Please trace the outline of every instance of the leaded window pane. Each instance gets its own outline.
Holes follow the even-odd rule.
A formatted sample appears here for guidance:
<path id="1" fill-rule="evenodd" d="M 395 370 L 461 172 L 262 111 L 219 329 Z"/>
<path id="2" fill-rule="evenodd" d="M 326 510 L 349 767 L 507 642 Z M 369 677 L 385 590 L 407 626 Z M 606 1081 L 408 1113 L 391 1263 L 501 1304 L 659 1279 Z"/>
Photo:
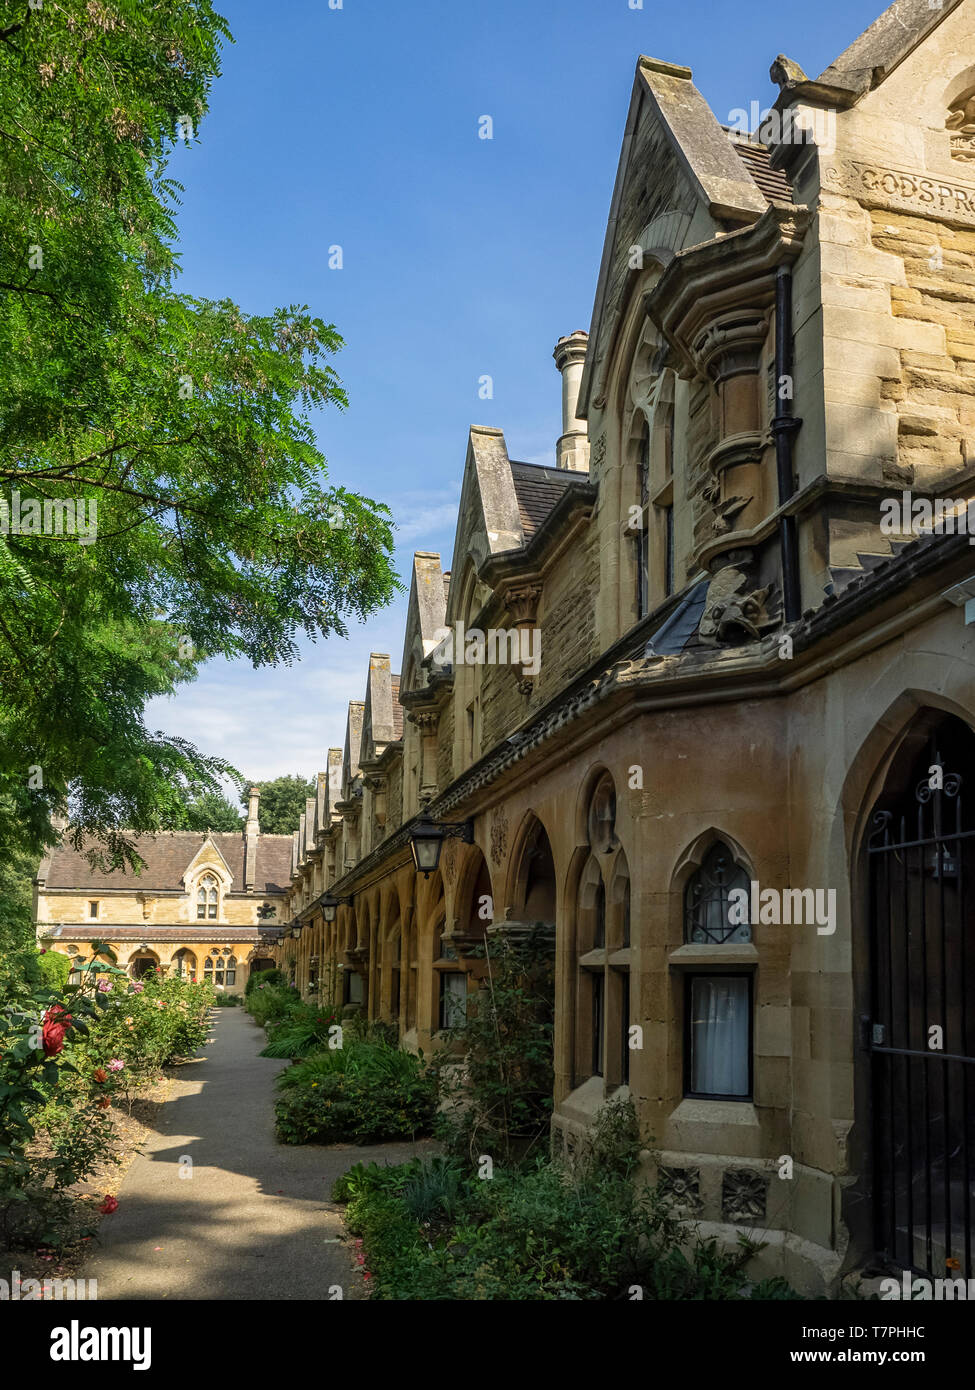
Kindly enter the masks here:
<path id="1" fill-rule="evenodd" d="M 749 919 L 749 879 L 745 870 L 735 862 L 729 849 L 718 843 L 709 853 L 701 866 L 688 883 L 685 898 L 685 938 L 688 942 L 716 944 L 747 942 L 751 940 L 751 927 Z"/>

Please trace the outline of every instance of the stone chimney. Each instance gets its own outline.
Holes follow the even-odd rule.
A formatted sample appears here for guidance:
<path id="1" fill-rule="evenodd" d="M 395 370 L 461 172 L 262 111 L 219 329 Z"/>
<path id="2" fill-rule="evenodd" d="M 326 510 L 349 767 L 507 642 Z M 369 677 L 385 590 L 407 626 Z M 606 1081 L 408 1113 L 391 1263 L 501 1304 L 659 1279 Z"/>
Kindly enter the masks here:
<path id="1" fill-rule="evenodd" d="M 252 893 L 255 888 L 258 845 L 260 830 L 258 814 L 260 791 L 259 786 L 253 785 L 248 789 L 248 812 L 245 828 L 245 890 Z"/>
<path id="2" fill-rule="evenodd" d="M 585 331 L 577 330 L 568 336 L 558 339 L 553 355 L 562 377 L 562 433 L 557 443 L 557 467 L 562 470 L 587 471 L 589 466 L 589 447 L 586 422 L 576 416 L 582 375 L 588 343 L 588 335 Z"/>

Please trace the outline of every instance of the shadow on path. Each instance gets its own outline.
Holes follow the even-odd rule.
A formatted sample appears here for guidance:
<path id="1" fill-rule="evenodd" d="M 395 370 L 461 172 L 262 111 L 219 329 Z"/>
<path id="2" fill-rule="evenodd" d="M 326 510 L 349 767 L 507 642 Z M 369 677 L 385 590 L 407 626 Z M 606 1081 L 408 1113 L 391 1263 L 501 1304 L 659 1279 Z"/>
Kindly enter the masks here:
<path id="1" fill-rule="evenodd" d="M 220 1010 L 204 1055 L 175 1081 L 171 1098 L 161 1107 L 154 1135 L 128 1171 L 118 1195 L 119 1209 L 100 1223 L 100 1246 L 83 1271 L 86 1278 L 98 1279 L 98 1299 L 328 1299 L 341 1286 L 343 1298 L 361 1297 L 361 1284 L 342 1239 L 341 1209 L 330 1201 L 334 1179 L 359 1160 L 395 1163 L 433 1148 L 431 1141 L 367 1146 L 286 1146 L 276 1142 L 273 1125 L 274 1080 L 286 1062 L 258 1057 L 265 1035 L 243 1010 Z"/>

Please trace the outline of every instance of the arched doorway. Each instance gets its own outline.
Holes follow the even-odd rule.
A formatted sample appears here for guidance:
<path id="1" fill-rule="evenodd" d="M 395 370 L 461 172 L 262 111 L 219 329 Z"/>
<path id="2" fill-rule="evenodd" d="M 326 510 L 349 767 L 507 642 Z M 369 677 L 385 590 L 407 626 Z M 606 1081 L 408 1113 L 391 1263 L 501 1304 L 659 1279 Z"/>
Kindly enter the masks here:
<path id="1" fill-rule="evenodd" d="M 195 953 L 187 948 L 182 948 L 173 955 L 173 964 L 178 978 L 195 982 L 197 970 L 197 959 Z"/>
<path id="2" fill-rule="evenodd" d="M 140 950 L 130 958 L 128 969 L 132 979 L 139 980 L 154 972 L 159 967 L 159 957 L 152 951 Z"/>
<path id="3" fill-rule="evenodd" d="M 975 1185 L 975 906 L 971 895 L 975 880 L 975 733 L 958 718 L 929 711 L 916 719 L 893 760 L 866 832 L 870 966 L 870 1015 L 864 1019 L 864 1041 L 870 1055 L 873 1132 L 874 1233 L 877 1252 L 898 1266 L 940 1276 L 972 1277 L 972 1192 Z"/>

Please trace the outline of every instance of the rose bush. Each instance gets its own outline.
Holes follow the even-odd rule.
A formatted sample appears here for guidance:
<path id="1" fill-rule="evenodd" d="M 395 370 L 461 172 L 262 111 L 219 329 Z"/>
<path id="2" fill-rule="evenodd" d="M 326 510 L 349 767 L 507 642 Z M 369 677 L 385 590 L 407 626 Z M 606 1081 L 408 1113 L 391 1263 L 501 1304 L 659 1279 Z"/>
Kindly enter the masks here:
<path id="1" fill-rule="evenodd" d="M 145 981 L 132 982 L 103 943 L 95 942 L 93 960 L 81 970 L 81 984 L 41 988 L 0 1008 L 0 1236 L 7 1241 L 58 1241 L 68 1189 L 117 1156 L 111 1109 L 121 1096 L 128 1100 L 169 1061 L 192 1054 L 206 1039 L 213 989 L 157 974 Z"/>

